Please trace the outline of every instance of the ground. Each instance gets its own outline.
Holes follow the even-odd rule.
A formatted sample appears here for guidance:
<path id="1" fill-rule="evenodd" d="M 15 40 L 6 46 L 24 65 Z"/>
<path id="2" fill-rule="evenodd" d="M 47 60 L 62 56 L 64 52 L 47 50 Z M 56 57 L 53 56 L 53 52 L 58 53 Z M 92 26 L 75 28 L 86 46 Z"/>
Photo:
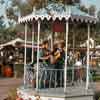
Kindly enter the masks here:
<path id="1" fill-rule="evenodd" d="M 23 79 L 22 81 L 22 79 L 10 78 L 0 78 L 0 100 L 1 100 L 5 99 L 8 95 L 9 90 L 13 88 L 15 88 L 22 84 Z"/>
<path id="2" fill-rule="evenodd" d="M 0 78 L 0 100 L 1 100 L 5 99 L 8 95 L 9 90 L 15 88 L 19 86 L 23 83 L 23 79 L 9 78 Z M 98 83 L 95 83 L 95 87 L 96 91 L 100 91 L 100 82 L 96 82 Z"/>

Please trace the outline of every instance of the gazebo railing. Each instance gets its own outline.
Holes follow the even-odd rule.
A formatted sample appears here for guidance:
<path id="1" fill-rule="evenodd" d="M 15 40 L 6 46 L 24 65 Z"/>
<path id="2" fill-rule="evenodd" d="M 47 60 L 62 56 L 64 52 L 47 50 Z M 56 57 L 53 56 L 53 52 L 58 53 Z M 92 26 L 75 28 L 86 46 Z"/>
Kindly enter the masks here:
<path id="1" fill-rule="evenodd" d="M 38 76 L 39 82 L 38 86 L 41 90 L 41 88 L 57 88 L 64 87 L 64 69 L 56 69 L 52 68 L 54 69 L 48 68 L 43 68 L 39 70 L 39 78 Z M 74 85 L 74 83 L 79 84 L 77 85 L 81 85 L 81 84 L 86 82 L 86 68 L 85 66 L 81 67 L 76 67 L 72 66 L 74 67 L 68 67 L 67 70 L 67 83 L 68 87 L 70 85 Z M 32 88 L 36 88 L 36 68 L 33 67 L 29 65 L 26 66 L 26 71 L 25 76 L 26 86 Z M 90 79 L 92 82 L 92 76 L 90 72 Z"/>

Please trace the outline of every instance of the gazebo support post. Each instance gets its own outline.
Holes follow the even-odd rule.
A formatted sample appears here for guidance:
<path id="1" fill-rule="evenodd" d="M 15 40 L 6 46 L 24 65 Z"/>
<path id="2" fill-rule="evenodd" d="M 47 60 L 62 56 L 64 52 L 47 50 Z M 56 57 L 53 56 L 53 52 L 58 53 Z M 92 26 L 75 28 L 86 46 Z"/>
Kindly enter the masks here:
<path id="1" fill-rule="evenodd" d="M 54 36 L 52 35 L 54 35 L 52 31 L 51 36 L 51 51 L 53 51 L 53 47 L 54 41 Z"/>
<path id="2" fill-rule="evenodd" d="M 26 70 L 27 72 L 26 66 L 27 60 L 26 62 L 26 58 L 27 46 L 26 48 L 27 40 L 27 23 L 25 23 L 25 43 L 24 56 L 24 86 L 26 86 L 26 77 L 25 79 L 26 75 Z"/>
<path id="3" fill-rule="evenodd" d="M 36 91 L 38 91 L 39 87 L 39 80 L 38 76 L 39 72 L 39 47 L 40 41 L 39 43 L 40 35 L 40 20 L 38 20 L 38 33 L 37 46 L 37 65 L 36 78 Z"/>
<path id="4" fill-rule="evenodd" d="M 34 60 L 34 47 L 33 49 L 34 43 L 34 21 L 32 24 L 32 56 L 31 60 L 32 58 L 32 64 Z"/>
<path id="5" fill-rule="evenodd" d="M 51 50 L 53 50 L 54 40 L 55 31 L 54 33 L 53 31 L 53 27 L 54 21 L 52 21 L 51 24 L 51 32 L 52 30 L 51 35 Z"/>
<path id="6" fill-rule="evenodd" d="M 87 47 L 87 62 L 86 75 L 86 91 L 88 89 L 89 85 L 89 73 L 90 75 L 89 70 L 90 72 L 89 67 L 90 67 L 89 64 L 89 56 L 90 50 L 89 52 L 90 44 L 89 42 L 90 38 L 90 24 L 88 22 L 88 34 Z"/>
<path id="7" fill-rule="evenodd" d="M 73 50 L 72 52 L 74 55 L 75 51 L 75 33 L 73 31 Z M 73 65 L 72 74 L 72 85 L 74 82 L 74 72 L 75 70 Z"/>
<path id="8" fill-rule="evenodd" d="M 69 27 L 69 23 L 67 18 L 66 23 L 66 45 L 65 58 L 65 62 L 64 75 L 64 91 L 66 94 L 67 82 L 67 66 L 68 68 L 67 64 L 67 60 L 68 48 L 68 39 Z"/>
<path id="9" fill-rule="evenodd" d="M 52 30 L 51 35 L 51 51 L 53 51 L 54 41 L 54 36 L 55 32 L 53 32 L 53 26 L 52 28 L 54 21 L 52 21 L 51 24 L 51 32 Z M 53 62 L 53 58 L 51 56 L 51 62 Z"/>

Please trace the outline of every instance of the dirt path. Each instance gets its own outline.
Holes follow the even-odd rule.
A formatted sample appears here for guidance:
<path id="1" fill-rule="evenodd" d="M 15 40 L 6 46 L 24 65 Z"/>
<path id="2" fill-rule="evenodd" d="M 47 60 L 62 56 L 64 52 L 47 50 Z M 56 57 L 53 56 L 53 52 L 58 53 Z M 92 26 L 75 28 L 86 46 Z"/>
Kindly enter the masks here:
<path id="1" fill-rule="evenodd" d="M 0 78 L 0 100 L 2 100 L 6 98 L 8 93 L 10 89 L 15 88 L 22 84 L 22 79 L 8 78 Z"/>

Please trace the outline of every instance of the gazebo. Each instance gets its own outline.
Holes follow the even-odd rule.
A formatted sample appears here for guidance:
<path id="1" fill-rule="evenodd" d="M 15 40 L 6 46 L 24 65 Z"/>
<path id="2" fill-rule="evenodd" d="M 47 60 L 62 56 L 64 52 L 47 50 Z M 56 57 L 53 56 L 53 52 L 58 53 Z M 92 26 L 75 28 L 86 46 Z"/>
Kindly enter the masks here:
<path id="1" fill-rule="evenodd" d="M 19 17 L 18 21 L 20 24 L 23 23 L 25 24 L 25 48 L 24 71 L 24 86 L 26 86 L 27 82 L 26 77 L 27 70 L 26 65 L 27 67 L 26 60 L 26 51 L 27 33 L 27 27 L 28 23 L 32 23 L 32 45 L 34 44 L 34 40 L 35 24 L 37 21 L 37 42 L 38 46 L 37 53 L 37 65 L 36 82 L 36 89 L 32 91 L 36 92 L 36 96 L 34 96 L 35 94 L 32 95 L 25 92 L 25 87 L 24 89 L 24 90 L 19 88 L 18 91 L 18 95 L 22 93 L 20 96 L 24 95 L 23 99 L 31 100 L 35 100 L 32 98 L 37 98 L 49 100 L 49 99 L 52 100 L 56 99 L 57 100 L 67 100 L 65 99 L 72 100 L 93 100 L 92 95 L 93 91 L 89 89 L 89 73 L 90 69 L 89 62 L 89 42 L 87 42 L 87 57 L 86 74 L 86 84 L 84 88 L 80 88 L 79 86 L 76 90 L 75 86 L 73 89 L 73 86 L 70 88 L 67 87 L 67 72 L 68 68 L 67 64 L 68 46 L 68 41 L 69 27 L 70 29 L 69 24 L 72 23 L 76 24 L 79 23 L 85 23 L 87 26 L 87 37 L 88 41 L 90 40 L 90 36 L 91 24 L 96 24 L 98 19 L 85 13 L 80 10 L 79 9 L 77 6 L 73 6 L 65 5 L 59 3 L 59 4 L 54 3 L 50 3 L 44 8 L 40 8 L 42 9 L 36 10 L 34 7 L 32 14 L 23 17 Z M 65 57 L 64 70 L 64 87 L 60 87 L 57 91 L 57 87 L 53 89 L 45 89 L 43 90 L 39 89 L 39 80 L 38 76 L 39 72 L 38 73 L 39 67 L 38 68 L 39 64 L 39 43 L 41 28 L 42 25 L 41 25 L 44 21 L 51 22 L 51 24 L 55 24 L 57 20 L 59 22 L 56 25 L 63 22 L 64 24 L 63 28 L 65 28 L 66 37 L 65 35 L 66 41 Z M 32 62 L 34 59 L 33 54 L 32 56 Z M 69 93 L 68 91 L 73 91 Z M 33 50 L 32 52 L 34 52 Z M 90 92 L 87 92 L 88 91 Z M 62 96 L 59 96 L 60 95 Z"/>

